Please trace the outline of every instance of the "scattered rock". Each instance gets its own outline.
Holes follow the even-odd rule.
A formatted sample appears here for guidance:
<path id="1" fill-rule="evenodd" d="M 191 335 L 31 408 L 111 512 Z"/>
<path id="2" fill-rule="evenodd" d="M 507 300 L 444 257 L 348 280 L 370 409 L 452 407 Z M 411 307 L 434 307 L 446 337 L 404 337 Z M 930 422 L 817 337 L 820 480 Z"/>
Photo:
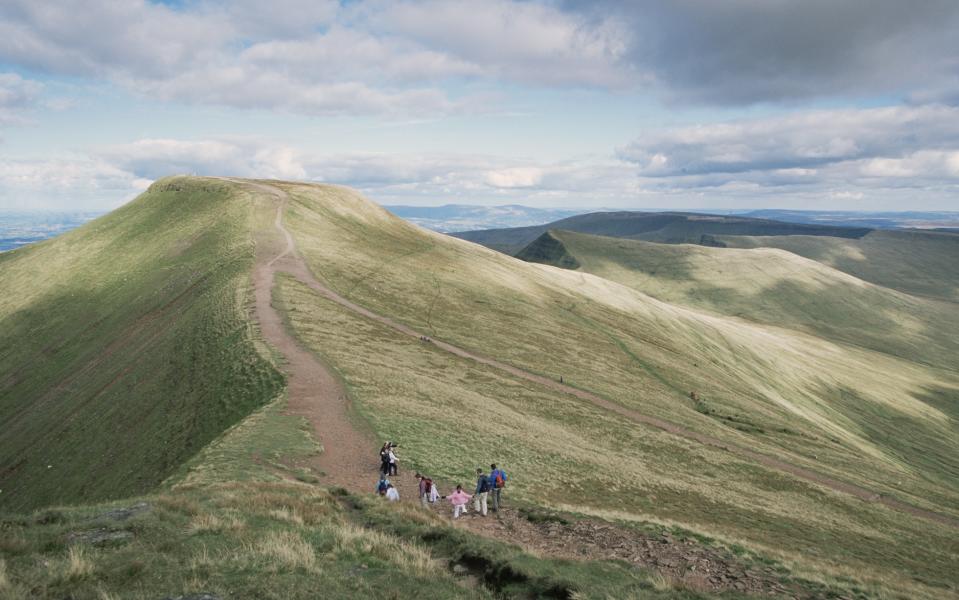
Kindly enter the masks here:
<path id="1" fill-rule="evenodd" d="M 97 546 L 112 543 L 118 543 L 130 540 L 134 537 L 132 532 L 123 530 L 111 530 L 107 528 L 97 528 L 95 529 L 71 532 L 67 536 L 67 543 L 72 544 L 76 543 L 89 544 Z"/>
<path id="2" fill-rule="evenodd" d="M 140 502 L 129 507 L 113 509 L 100 514 L 96 516 L 96 519 L 107 519 L 123 521 L 142 513 L 151 510 L 151 504 L 144 502 Z"/>
<path id="3" fill-rule="evenodd" d="M 469 569 L 463 565 L 458 563 L 454 563 L 452 567 L 452 571 L 454 575 L 462 576 L 469 573 Z"/>

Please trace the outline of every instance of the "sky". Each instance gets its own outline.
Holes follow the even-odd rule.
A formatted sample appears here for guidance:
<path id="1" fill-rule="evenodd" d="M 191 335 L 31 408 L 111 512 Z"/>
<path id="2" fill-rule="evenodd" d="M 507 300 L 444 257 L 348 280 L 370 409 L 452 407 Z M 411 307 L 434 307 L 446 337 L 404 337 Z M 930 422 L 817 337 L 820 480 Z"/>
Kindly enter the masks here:
<path id="1" fill-rule="evenodd" d="M 452 203 L 577 208 L 778 208 L 830 210 L 959 210 L 959 3 L 954 0 L 661 0 L 520 1 L 248 0 L 4 0 L 0 5 L 0 209 L 106 210 L 123 204 L 163 176 L 182 173 L 305 180 L 349 185 L 382 204 L 437 205 Z"/>

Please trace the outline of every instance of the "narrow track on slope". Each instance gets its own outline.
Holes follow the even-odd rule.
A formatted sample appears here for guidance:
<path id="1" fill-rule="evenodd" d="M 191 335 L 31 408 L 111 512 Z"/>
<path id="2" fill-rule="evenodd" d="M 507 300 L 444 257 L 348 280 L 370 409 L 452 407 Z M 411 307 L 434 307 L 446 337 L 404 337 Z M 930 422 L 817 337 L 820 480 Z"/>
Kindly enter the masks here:
<path id="1" fill-rule="evenodd" d="M 343 487 L 353 492 L 368 493 L 374 490 L 379 464 L 376 452 L 379 445 L 370 433 L 364 433 L 350 419 L 349 401 L 342 383 L 310 350 L 302 346 L 289 331 L 282 317 L 272 303 L 272 294 L 277 273 L 289 273 L 302 280 L 308 270 L 296 251 L 293 238 L 282 225 L 282 215 L 288 199 L 284 191 L 272 186 L 248 181 L 229 180 L 273 198 L 277 205 L 273 231 L 256 231 L 256 255 L 253 276 L 256 316 L 262 336 L 284 359 L 283 369 L 287 376 L 287 412 L 304 418 L 310 422 L 324 450 L 309 461 L 311 467 L 320 472 L 325 483 Z M 391 478 L 403 497 L 414 499 L 415 481 L 410 473 L 403 472 L 400 477 Z M 277 234 L 281 234 L 284 247 L 277 251 Z"/>
<path id="2" fill-rule="evenodd" d="M 292 275 L 320 295 L 354 312 L 406 335 L 420 339 L 423 334 L 388 317 L 378 314 L 345 298 L 318 281 L 296 251 L 294 239 L 281 220 L 289 197 L 282 189 L 264 184 L 240 180 L 231 180 L 260 190 L 276 198 L 278 204 L 274 226 L 286 241 L 286 248 L 269 261 L 257 259 L 254 275 L 257 314 L 264 337 L 287 358 L 289 373 L 289 399 L 291 410 L 308 417 L 315 427 L 324 446 L 324 451 L 318 462 L 333 482 L 355 490 L 370 490 L 373 486 L 370 476 L 377 468 L 373 457 L 377 443 L 359 432 L 348 418 L 348 401 L 342 385 L 312 353 L 302 347 L 287 331 L 280 316 L 269 302 L 275 273 L 281 271 Z M 681 426 L 675 423 L 622 406 L 590 392 L 576 388 L 442 341 L 430 338 L 434 346 L 456 356 L 479 363 L 591 403 L 641 424 L 656 428 L 682 438 L 720 449 L 832 490 L 958 529 L 959 518 L 922 508 L 824 474 Z M 402 481 L 401 495 L 405 489 L 407 498 L 415 497 L 410 481 Z"/>

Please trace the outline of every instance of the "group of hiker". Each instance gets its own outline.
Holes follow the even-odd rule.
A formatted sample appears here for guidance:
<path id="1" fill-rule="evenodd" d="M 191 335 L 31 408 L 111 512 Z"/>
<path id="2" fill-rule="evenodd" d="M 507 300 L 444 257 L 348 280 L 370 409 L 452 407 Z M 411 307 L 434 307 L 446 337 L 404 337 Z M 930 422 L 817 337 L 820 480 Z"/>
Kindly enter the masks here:
<path id="1" fill-rule="evenodd" d="M 507 474 L 494 463 L 490 465 L 489 473 L 484 472 L 480 467 L 476 469 L 476 484 L 474 494 L 465 492 L 462 485 L 457 485 L 455 491 L 445 497 L 441 495 L 432 479 L 419 473 L 414 474 L 418 484 L 418 495 L 421 505 L 425 508 L 441 499 L 449 500 L 453 508 L 453 519 L 459 518 L 461 514 L 467 514 L 470 499 L 473 503 L 474 513 L 485 517 L 490 509 L 494 512 L 498 512 L 501 501 L 501 493 L 507 482 Z M 377 493 L 390 501 L 400 500 L 398 491 L 388 478 L 390 476 L 397 476 L 399 459 L 396 452 L 397 444 L 387 441 L 380 450 L 380 476 L 376 489 Z"/>

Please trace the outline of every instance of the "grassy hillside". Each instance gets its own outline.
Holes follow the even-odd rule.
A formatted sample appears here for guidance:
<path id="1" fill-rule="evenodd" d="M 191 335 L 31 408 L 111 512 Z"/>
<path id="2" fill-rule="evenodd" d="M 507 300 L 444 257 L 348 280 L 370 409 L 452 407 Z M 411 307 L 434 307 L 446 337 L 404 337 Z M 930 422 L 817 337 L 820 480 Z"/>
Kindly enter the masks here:
<path id="1" fill-rule="evenodd" d="M 282 385 L 281 377 L 256 351 L 248 315 L 249 275 L 253 258 L 252 232 L 253 204 L 226 184 L 209 180 L 163 179 L 132 203 L 63 236 L 0 255 L 0 476 L 0 508 L 21 510 L 54 503 L 74 503 L 123 496 L 150 490 L 222 431 L 277 395 Z"/>
<path id="2" fill-rule="evenodd" d="M 183 178 L 163 181 L 134 203 L 65 237 L 0 257 L 0 289 L 24 289 L 2 297 L 0 504 L 21 514 L 0 517 L 0 594 L 16 597 L 173 597 L 204 592 L 236 597 L 312 597 L 319 588 L 336 595 L 411 595 L 429 583 L 437 597 L 696 597 L 686 583 L 674 586 L 623 562 L 554 560 L 476 537 L 411 507 L 392 507 L 312 485 L 320 473 L 302 471 L 300 457 L 322 450 L 297 418 L 284 415 L 281 378 L 265 359 L 248 311 L 253 232 L 272 231 L 273 186 L 288 194 L 282 215 L 301 255 L 318 278 L 350 300 L 432 337 L 596 394 L 605 401 L 944 514 L 959 516 L 959 374 L 806 328 L 736 318 L 676 297 L 665 299 L 589 273 L 534 264 L 410 225 L 344 187 L 275 182 L 243 183 Z M 941 598 L 959 593 L 959 536 L 948 526 L 839 492 L 745 456 L 642 424 L 618 411 L 485 363 L 463 358 L 327 300 L 294 276 L 280 274 L 272 295 L 292 332 L 340 375 L 357 411 L 379 438 L 400 440 L 403 469 L 424 469 L 446 485 L 468 481 L 475 466 L 500 462 L 512 476 L 505 496 L 510 506 L 561 512 L 568 518 L 606 519 L 619 531 L 683 532 L 683 545 L 713 544 L 810 582 L 809 596 Z M 121 519 L 101 504 L 23 514 L 33 506 L 142 494 L 145 510 Z M 803 263 L 811 285 L 853 284 L 827 268 Z M 763 251 L 770 259 L 769 282 L 785 276 L 783 253 Z M 898 295 L 857 291 L 856 302 L 892 302 Z M 576 258 L 557 237 L 543 255 Z M 768 314 L 799 319 L 783 298 Z"/>
<path id="3" fill-rule="evenodd" d="M 767 248 L 745 250 L 684 245 L 670 245 L 553 230 L 541 236 L 516 256 L 524 260 L 564 267 L 571 264 L 586 272 L 623 284 L 663 301 L 775 326 L 795 329 L 839 342 L 860 346 L 908 360 L 959 372 L 959 311 L 951 303 L 915 296 L 865 282 L 843 272 L 783 250 Z"/>
<path id="4" fill-rule="evenodd" d="M 831 236 L 856 239 L 871 231 L 865 228 L 845 227 L 790 223 L 734 216 L 724 216 L 678 213 L 610 212 L 599 212 L 575 216 L 539 226 L 472 231 L 450 234 L 455 237 L 477 243 L 510 255 L 514 255 L 542 234 L 552 229 L 573 231 L 598 235 L 671 243 L 700 243 L 718 235 L 745 236 L 789 236 L 796 235 L 819 236 Z"/>
<path id="5" fill-rule="evenodd" d="M 959 476 L 957 422 L 947 413 L 959 390 L 956 375 L 859 347 L 836 344 L 809 334 L 737 320 L 672 304 L 595 276 L 529 264 L 408 225 L 349 191 L 334 187 L 285 185 L 293 201 L 285 215 L 300 250 L 317 276 L 348 298 L 436 337 L 594 392 L 610 400 L 921 505 L 956 514 Z M 360 408 L 383 439 L 401 439 L 411 466 L 452 478 L 484 460 L 501 460 L 519 475 L 510 495 L 584 513 L 681 523 L 722 539 L 733 539 L 823 571 L 830 560 L 908 585 L 906 571 L 922 572 L 924 580 L 951 583 L 958 550 L 953 532 L 830 492 L 791 477 L 620 419 L 597 407 L 459 359 L 346 312 L 292 280 L 282 280 L 281 294 L 295 331 L 342 375 Z"/>
<path id="6" fill-rule="evenodd" d="M 866 281 L 911 294 L 959 302 L 959 233 L 909 230 L 905 231 L 875 231 L 857 240 L 830 238 L 810 238 L 806 236 L 776 237 L 731 237 L 723 241 L 732 247 L 748 248 L 761 247 L 778 248 L 818 261 Z"/>

